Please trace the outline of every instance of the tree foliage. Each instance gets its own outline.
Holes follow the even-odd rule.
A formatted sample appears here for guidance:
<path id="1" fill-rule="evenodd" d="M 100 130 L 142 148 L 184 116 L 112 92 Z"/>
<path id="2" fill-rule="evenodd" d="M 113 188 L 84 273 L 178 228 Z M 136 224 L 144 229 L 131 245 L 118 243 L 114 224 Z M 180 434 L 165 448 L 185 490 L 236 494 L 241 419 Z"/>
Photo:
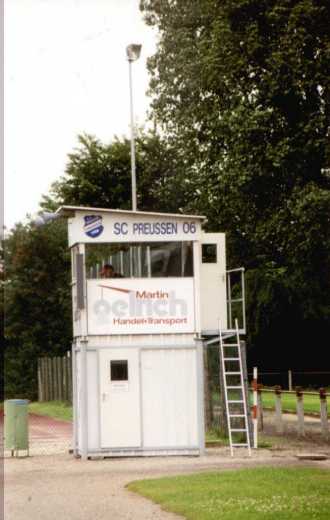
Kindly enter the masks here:
<path id="1" fill-rule="evenodd" d="M 5 241 L 5 260 L 6 264 L 5 301 L 6 306 L 5 317 L 6 344 L 5 351 L 6 375 L 6 397 L 24 397 L 35 398 L 37 386 L 37 357 L 45 355 L 62 355 L 70 350 L 72 333 L 71 328 L 71 303 L 69 278 L 70 274 L 70 257 L 67 247 L 65 223 L 56 221 L 42 228 L 34 228 L 29 224 L 16 226 Z"/>
<path id="2" fill-rule="evenodd" d="M 126 209 L 131 209 L 131 180 L 130 141 L 125 138 L 121 139 L 116 138 L 109 144 L 102 143 L 95 137 L 88 135 L 78 135 L 79 147 L 69 154 L 65 175 L 52 185 L 50 194 L 44 197 L 42 204 L 44 208 L 53 209 L 61 204 Z M 166 211 L 177 210 L 183 202 L 180 189 L 176 180 L 176 173 L 179 168 L 179 162 L 171 152 L 169 145 L 154 132 L 145 133 L 141 129 L 136 140 L 137 205 L 140 210 Z"/>
<path id="3" fill-rule="evenodd" d="M 210 229 L 227 231 L 231 266 L 242 264 L 250 270 L 248 276 L 250 295 L 249 314 L 250 340 L 252 344 L 278 345 L 288 328 L 303 332 L 301 341 L 314 340 L 329 323 L 329 273 L 330 157 L 329 135 L 330 105 L 330 4 L 325 0 L 192 0 L 179 2 L 142 0 L 140 6 L 147 23 L 157 28 L 160 33 L 158 48 L 148 65 L 151 76 L 150 93 L 153 97 L 153 116 L 178 153 L 185 156 L 189 196 L 185 208 L 207 214 Z"/>

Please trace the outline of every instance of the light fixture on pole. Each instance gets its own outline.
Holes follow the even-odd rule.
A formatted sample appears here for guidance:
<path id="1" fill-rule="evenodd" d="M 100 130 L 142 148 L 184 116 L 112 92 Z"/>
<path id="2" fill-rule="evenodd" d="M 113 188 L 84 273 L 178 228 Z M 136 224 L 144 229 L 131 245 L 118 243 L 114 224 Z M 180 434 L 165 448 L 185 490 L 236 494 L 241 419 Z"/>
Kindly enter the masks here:
<path id="1" fill-rule="evenodd" d="M 131 130 L 131 166 L 132 188 L 132 210 L 137 211 L 136 181 L 136 176 L 135 153 L 135 135 L 134 124 L 133 101 L 132 76 L 132 62 L 137 60 L 140 56 L 142 45 L 138 44 L 131 44 L 126 47 L 126 51 L 127 57 L 129 64 L 129 79 L 130 101 L 130 108 Z"/>

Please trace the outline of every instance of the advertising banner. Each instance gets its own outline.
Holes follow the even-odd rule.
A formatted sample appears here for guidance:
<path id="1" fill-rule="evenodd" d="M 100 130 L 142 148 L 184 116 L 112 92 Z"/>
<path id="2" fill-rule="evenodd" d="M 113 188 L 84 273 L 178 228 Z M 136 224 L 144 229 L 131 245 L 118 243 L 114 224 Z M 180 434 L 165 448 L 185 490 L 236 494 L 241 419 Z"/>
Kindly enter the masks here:
<path id="1" fill-rule="evenodd" d="M 173 333 L 183 333 L 194 332 L 195 326 L 194 297 L 194 285 L 193 278 L 187 278 L 115 279 L 95 279 L 87 281 L 88 321 L 88 334 L 93 335 Z"/>

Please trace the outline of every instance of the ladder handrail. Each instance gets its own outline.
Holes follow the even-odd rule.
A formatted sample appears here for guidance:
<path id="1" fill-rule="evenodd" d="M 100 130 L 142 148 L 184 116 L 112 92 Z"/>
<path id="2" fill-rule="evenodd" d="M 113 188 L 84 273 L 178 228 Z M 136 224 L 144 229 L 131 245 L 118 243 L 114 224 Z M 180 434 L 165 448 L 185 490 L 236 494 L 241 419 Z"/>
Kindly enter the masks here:
<path id="1" fill-rule="evenodd" d="M 232 327 L 233 315 L 232 308 L 232 303 L 241 303 L 242 309 L 242 327 L 245 334 L 246 328 L 246 313 L 245 280 L 245 268 L 243 267 L 236 268 L 227 270 L 226 271 L 227 298 L 226 300 L 227 302 L 228 318 L 228 326 L 230 330 Z M 241 297 L 239 298 L 232 298 L 232 292 L 231 273 L 240 273 Z"/>

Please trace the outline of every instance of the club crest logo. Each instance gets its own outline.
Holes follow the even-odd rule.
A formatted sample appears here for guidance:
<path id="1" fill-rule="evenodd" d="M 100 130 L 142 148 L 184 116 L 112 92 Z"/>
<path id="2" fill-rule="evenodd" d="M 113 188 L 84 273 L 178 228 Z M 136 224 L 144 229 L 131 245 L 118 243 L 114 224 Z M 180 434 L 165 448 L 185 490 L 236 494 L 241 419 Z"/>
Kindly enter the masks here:
<path id="1" fill-rule="evenodd" d="M 102 216 L 92 215 L 87 215 L 89 216 L 84 216 L 84 231 L 86 235 L 92 238 L 95 238 L 101 235 L 104 229 L 104 227 L 102 221 Z"/>

